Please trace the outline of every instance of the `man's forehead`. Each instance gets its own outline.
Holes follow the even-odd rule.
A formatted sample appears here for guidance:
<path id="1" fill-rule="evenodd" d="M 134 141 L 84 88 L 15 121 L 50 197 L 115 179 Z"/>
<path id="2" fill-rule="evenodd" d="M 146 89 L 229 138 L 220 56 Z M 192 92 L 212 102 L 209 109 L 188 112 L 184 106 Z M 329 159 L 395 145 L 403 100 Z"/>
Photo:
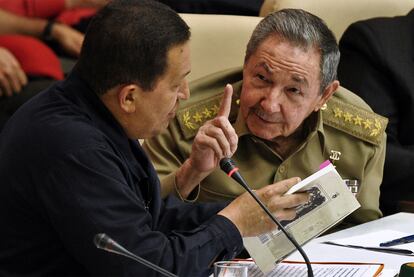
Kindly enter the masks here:
<path id="1" fill-rule="evenodd" d="M 308 78 L 311 76 L 304 71 L 295 70 L 289 69 L 282 69 L 281 71 L 285 73 L 290 75 L 290 79 L 295 82 L 301 84 L 308 86 L 309 86 Z M 262 68 L 263 69 L 270 75 L 280 74 L 280 70 L 275 68 L 274 68 L 266 62 L 265 61 L 261 61 L 254 65 L 255 68 L 258 69 Z"/>
<path id="2" fill-rule="evenodd" d="M 183 78 L 189 74 L 191 70 L 190 51 L 189 43 L 187 42 L 182 44 L 174 46 L 169 49 L 167 53 L 167 72 L 173 75 L 174 78 Z"/>

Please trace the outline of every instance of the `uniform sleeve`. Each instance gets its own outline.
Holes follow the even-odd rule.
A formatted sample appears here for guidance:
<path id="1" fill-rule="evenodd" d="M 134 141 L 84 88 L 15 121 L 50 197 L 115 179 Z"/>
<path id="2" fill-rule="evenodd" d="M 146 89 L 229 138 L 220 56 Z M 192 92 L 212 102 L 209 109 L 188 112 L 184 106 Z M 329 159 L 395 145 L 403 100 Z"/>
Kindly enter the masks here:
<path id="1" fill-rule="evenodd" d="M 144 141 L 143 148 L 151 160 L 155 168 L 160 179 L 161 184 L 162 196 L 165 197 L 171 194 L 176 194 L 174 185 L 175 179 L 175 173 L 188 157 L 187 151 L 190 151 L 191 147 L 190 143 L 179 138 L 180 134 L 177 126 L 172 122 L 167 130 L 163 132 L 159 135 Z"/>
<path id="2" fill-rule="evenodd" d="M 47 220 L 51 222 L 68 252 L 93 275 L 130 276 L 155 276 L 155 272 L 136 262 L 123 257 L 104 252 L 95 248 L 92 242 L 96 233 L 106 233 L 133 253 L 180 276 L 199 276 L 211 273 L 209 266 L 218 258 L 231 258 L 241 250 L 242 244 L 240 235 L 235 226 L 227 219 L 218 215 L 211 216 L 213 210 L 200 205 L 192 209 L 188 205 L 181 207 L 177 204 L 161 205 L 161 217 L 153 218 L 154 211 L 148 212 L 136 184 L 127 183 L 125 176 L 125 167 L 117 156 L 111 152 L 100 149 L 87 149 L 62 159 L 51 169 L 46 182 L 38 189 L 46 214 Z M 207 220 L 198 225 L 202 219 Z"/>
<path id="3" fill-rule="evenodd" d="M 382 182 L 384 162 L 385 161 L 386 139 L 386 135 L 384 131 L 381 142 L 376 148 L 375 146 L 374 154 L 364 168 L 364 176 L 362 180 L 357 198 L 361 205 L 361 207 L 349 216 L 346 221 L 350 223 L 358 224 L 377 219 L 381 217 L 382 213 L 379 206 L 380 192 L 380 186 Z"/>

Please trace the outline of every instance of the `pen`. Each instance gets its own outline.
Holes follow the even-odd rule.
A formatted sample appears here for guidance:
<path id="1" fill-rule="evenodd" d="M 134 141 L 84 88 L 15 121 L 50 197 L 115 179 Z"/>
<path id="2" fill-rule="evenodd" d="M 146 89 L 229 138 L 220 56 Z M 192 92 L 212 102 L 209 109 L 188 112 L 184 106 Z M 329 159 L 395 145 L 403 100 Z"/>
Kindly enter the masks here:
<path id="1" fill-rule="evenodd" d="M 402 237 L 400 238 L 385 242 L 378 244 L 382 247 L 387 247 L 392 246 L 409 243 L 414 242 L 414 235 L 410 235 L 408 236 Z"/>
<path id="2" fill-rule="evenodd" d="M 351 248 L 362 249 L 373 251 L 383 252 L 385 253 L 392 254 L 407 255 L 411 256 L 414 254 L 411 250 L 395 248 L 389 248 L 373 247 L 359 246 L 357 245 L 341 244 L 329 241 L 325 241 L 324 244 Z"/>

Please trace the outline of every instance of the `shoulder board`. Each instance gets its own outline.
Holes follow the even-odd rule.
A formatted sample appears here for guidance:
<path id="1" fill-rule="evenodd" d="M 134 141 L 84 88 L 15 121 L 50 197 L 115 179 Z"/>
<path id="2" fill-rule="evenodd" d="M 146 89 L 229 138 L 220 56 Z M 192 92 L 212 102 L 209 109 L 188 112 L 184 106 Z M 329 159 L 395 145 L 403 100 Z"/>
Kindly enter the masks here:
<path id="1" fill-rule="evenodd" d="M 222 91 L 221 93 L 193 104 L 177 111 L 177 119 L 185 139 L 189 139 L 193 138 L 196 134 L 199 128 L 207 121 L 215 117 L 218 113 L 221 102 L 222 96 Z M 229 117 L 230 122 L 235 121 L 239 110 L 238 105 L 238 95 L 234 92 L 233 97 L 231 111 Z M 236 86 L 233 86 L 235 91 L 236 91 Z"/>
<path id="2" fill-rule="evenodd" d="M 388 122 L 388 119 L 371 111 L 365 109 L 344 101 L 334 97 L 332 97 L 327 103 L 327 107 L 322 110 L 323 123 L 335 128 L 343 131 L 360 139 L 375 145 L 379 145 L 380 144 Z"/>
<path id="3" fill-rule="evenodd" d="M 225 85 L 229 83 L 233 84 L 233 95 L 231 111 L 229 118 L 230 122 L 235 121 L 239 110 L 238 103 L 239 95 L 241 90 L 242 70 L 241 66 L 212 74 L 191 82 L 189 85 L 190 87 L 191 95 L 189 99 L 180 103 L 180 107 L 176 117 L 179 126 L 185 139 L 190 139 L 194 137 L 201 126 L 207 121 L 214 118 L 217 114 L 220 106 Z"/>

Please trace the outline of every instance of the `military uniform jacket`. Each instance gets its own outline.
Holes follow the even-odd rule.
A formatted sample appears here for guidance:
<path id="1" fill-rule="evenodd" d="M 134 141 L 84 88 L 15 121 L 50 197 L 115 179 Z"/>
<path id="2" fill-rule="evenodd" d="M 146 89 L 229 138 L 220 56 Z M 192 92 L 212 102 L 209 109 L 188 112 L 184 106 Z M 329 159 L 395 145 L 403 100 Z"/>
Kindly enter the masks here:
<path id="1" fill-rule="evenodd" d="M 356 197 L 362 206 L 346 220 L 353 223 L 360 223 L 378 218 L 382 215 L 379 209 L 379 196 L 383 170 L 386 136 L 384 130 L 387 123 L 386 119 L 373 113 L 365 102 L 349 91 L 340 88 L 328 102 L 325 110 L 313 114 L 312 124 L 308 124 L 309 131 L 307 137 L 297 150 L 284 160 L 277 154 L 262 140 L 252 135 L 247 128 L 242 117 L 238 115 L 237 95 L 241 92 L 241 70 L 229 70 L 198 80 L 191 84 L 192 97 L 180 106 L 176 119 L 170 125 L 167 131 L 157 137 L 145 141 L 144 148 L 149 154 L 160 177 L 162 185 L 173 187 L 176 169 L 190 156 L 192 140 L 198 129 L 205 121 L 214 117 L 218 110 L 224 86 L 228 83 L 233 83 L 234 97 L 230 118 L 239 138 L 238 148 L 233 157 L 243 176 L 254 190 L 284 179 L 297 176 L 303 179 L 318 170 L 321 163 L 330 159 L 343 179 L 359 180 L 360 186 Z M 234 198 L 244 192 L 243 188 L 218 168 L 202 181 L 198 201 L 214 201 Z"/>
<path id="2" fill-rule="evenodd" d="M 239 232 L 232 222 L 216 213 L 224 207 L 224 203 L 213 203 L 194 205 L 184 203 L 173 197 L 161 200 L 159 182 L 154 169 L 137 141 L 129 140 L 121 127 L 99 99 L 79 77 L 73 76 L 35 97 L 20 109 L 6 125 L 0 136 L 0 216 L 2 223 L 0 235 L 3 239 L 0 245 L 0 276 L 159 276 L 155 271 L 135 261 L 99 250 L 92 243 L 96 233 L 106 233 L 132 252 L 180 276 L 208 276 L 211 272 L 211 263 L 218 258 L 231 259 L 242 249 L 242 241 Z"/>

